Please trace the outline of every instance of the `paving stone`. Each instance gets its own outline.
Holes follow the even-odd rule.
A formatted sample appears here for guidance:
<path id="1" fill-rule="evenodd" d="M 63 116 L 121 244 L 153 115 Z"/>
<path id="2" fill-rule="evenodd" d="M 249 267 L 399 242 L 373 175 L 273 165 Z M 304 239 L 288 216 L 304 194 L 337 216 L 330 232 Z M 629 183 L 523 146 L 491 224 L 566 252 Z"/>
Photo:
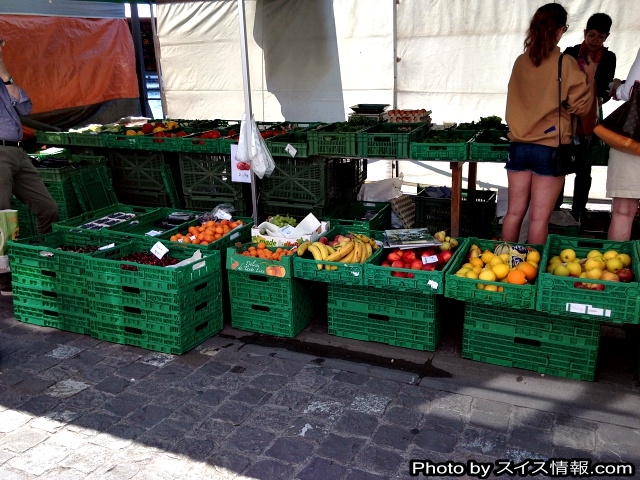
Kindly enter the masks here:
<path id="1" fill-rule="evenodd" d="M 546 430 L 550 430 L 553 428 L 555 421 L 555 414 L 518 406 L 513 406 L 512 410 L 513 412 L 513 422 L 520 425 L 526 426 L 530 426 Z"/>
<path id="2" fill-rule="evenodd" d="M 212 441 L 203 441 L 202 439 L 189 437 L 184 437 L 179 439 L 173 448 L 173 453 L 182 454 L 189 457 L 191 460 L 200 461 L 206 460 L 216 446 Z"/>
<path id="3" fill-rule="evenodd" d="M 259 376 L 255 378 L 251 381 L 251 385 L 256 388 L 264 390 L 273 392 L 278 390 L 284 386 L 288 382 L 288 377 L 281 375 L 264 374 Z"/>
<path id="4" fill-rule="evenodd" d="M 227 449 L 223 449 L 216 453 L 212 458 L 212 462 L 216 467 L 238 474 L 242 473 L 250 464 L 251 460 L 245 456 L 229 450 Z"/>
<path id="5" fill-rule="evenodd" d="M 390 408 L 387 408 L 382 419 L 382 421 L 390 424 L 402 426 L 409 428 L 416 428 L 422 418 L 422 414 L 419 412 L 399 406 L 394 406 Z"/>
<path id="6" fill-rule="evenodd" d="M 299 438 L 286 437 L 276 439 L 272 445 L 268 449 L 265 454 L 276 459 L 289 463 L 296 464 L 302 464 L 312 453 L 315 447 L 311 443 Z"/>
<path id="7" fill-rule="evenodd" d="M 336 430 L 352 435 L 367 436 L 371 435 L 378 425 L 378 420 L 376 416 L 370 414 L 348 410 L 347 409 L 337 421 L 335 426 Z"/>
<path id="8" fill-rule="evenodd" d="M 55 397 L 64 398 L 73 396 L 86 389 L 90 387 L 90 384 L 74 380 L 68 379 L 59 382 L 51 386 L 46 392 L 49 395 Z"/>
<path id="9" fill-rule="evenodd" d="M 308 465 L 303 468 L 297 475 L 297 479 L 302 480 L 323 480 L 340 478 L 347 472 L 346 468 L 333 462 L 330 460 L 319 458 L 312 458 Z"/>
<path id="10" fill-rule="evenodd" d="M 528 459 L 541 460 L 547 460 L 549 457 L 527 449 L 516 448 L 512 447 L 507 447 L 505 450 L 505 458 L 512 461 L 516 464 L 521 463 Z M 492 458 L 490 461 L 493 462 Z"/>
<path id="11" fill-rule="evenodd" d="M 427 413 L 423 414 L 418 426 L 419 429 L 427 429 L 439 431 L 445 433 L 449 433 L 460 432 L 463 428 L 466 420 L 456 411 L 452 411 L 440 409 L 433 409 Z"/>
<path id="12" fill-rule="evenodd" d="M 358 437 L 344 436 L 338 435 L 334 433 L 330 433 L 325 440 L 320 446 L 317 452 L 319 456 L 335 460 L 342 463 L 349 464 L 361 448 L 365 444 L 366 440 Z"/>
<path id="13" fill-rule="evenodd" d="M 229 395 L 229 393 L 223 390 L 215 389 L 211 389 L 201 392 L 200 394 L 193 396 L 193 401 L 214 407 L 215 407 L 221 404 Z"/>
<path id="14" fill-rule="evenodd" d="M 12 468 L 8 465 L 3 465 L 5 466 L 0 467 L 0 477 L 4 480 L 30 480 L 38 478 L 36 475 L 32 475 Z"/>
<path id="15" fill-rule="evenodd" d="M 492 430 L 503 433 L 507 432 L 509 426 L 510 416 L 508 415 L 491 413 L 478 410 L 473 410 L 469 419 L 469 425 L 485 429 Z"/>
<path id="16" fill-rule="evenodd" d="M 274 374 L 281 375 L 288 377 L 294 376 L 298 373 L 304 368 L 304 364 L 300 362 L 291 361 L 287 359 L 279 358 L 273 358 L 273 362 L 269 365 L 269 371 Z"/>
<path id="17" fill-rule="evenodd" d="M 73 426 L 94 430 L 97 432 L 102 432 L 110 427 L 120 421 L 119 417 L 108 413 L 90 412 L 79 417 L 72 422 Z"/>
<path id="18" fill-rule="evenodd" d="M 351 403 L 359 392 L 359 387 L 353 384 L 336 381 L 334 377 L 318 391 L 319 394 L 333 399 L 337 401 L 341 401 L 345 403 Z"/>
<path id="19" fill-rule="evenodd" d="M 598 425 L 596 422 L 590 421 L 575 417 L 564 415 L 557 415 L 555 418 L 555 423 L 554 428 L 563 427 L 580 430 L 589 431 L 597 431 Z"/>
<path id="20" fill-rule="evenodd" d="M 310 403 L 303 409 L 303 414 L 312 416 L 316 416 L 332 422 L 336 420 L 341 415 L 345 408 L 343 403 L 334 401 L 330 399 L 321 397 L 314 397 Z"/>
<path id="21" fill-rule="evenodd" d="M 39 444 L 20 455 L 11 459 L 5 464 L 15 469 L 29 474 L 38 476 L 47 471 L 57 467 L 71 452 L 67 448 L 44 444 Z"/>
<path id="22" fill-rule="evenodd" d="M 105 402 L 103 408 L 107 411 L 121 417 L 125 417 L 130 413 L 146 404 L 147 400 L 143 396 L 126 393 L 120 395 Z"/>
<path id="23" fill-rule="evenodd" d="M 448 453 L 453 452 L 458 440 L 458 432 L 448 431 L 442 431 L 425 429 L 421 429 L 416 435 L 414 439 L 417 446 L 425 450 L 433 452 Z"/>
<path id="24" fill-rule="evenodd" d="M 194 438 L 205 439 L 213 438 L 217 442 L 226 437 L 236 430 L 237 427 L 228 422 L 213 418 L 206 418 L 196 427 L 189 432 L 189 436 Z"/>
<path id="25" fill-rule="evenodd" d="M 539 452 L 544 455 L 551 455 L 553 448 L 553 438 L 552 433 L 546 430 L 525 425 L 513 425 L 507 435 L 507 443 L 509 447 L 516 447 Z"/>
<path id="26" fill-rule="evenodd" d="M 243 403 L 230 401 L 226 401 L 215 411 L 211 413 L 211 417 L 230 422 L 234 424 L 239 424 L 250 415 L 254 412 L 255 408 L 254 406 Z"/>
<path id="27" fill-rule="evenodd" d="M 58 467 L 47 471 L 46 473 L 39 477 L 40 478 L 60 480 L 85 480 L 87 477 L 87 473 L 77 470 L 73 468 L 65 467 Z"/>
<path id="28" fill-rule="evenodd" d="M 15 454 L 17 453 L 7 450 L 3 445 L 0 449 L 0 465 L 4 464 L 7 461 L 17 455 Z"/>
<path id="29" fill-rule="evenodd" d="M 458 412 L 462 415 L 466 415 L 471 411 L 472 397 L 464 395 L 454 394 L 448 394 L 444 393 L 437 396 L 431 400 L 431 408 L 436 409 L 454 411 Z"/>
<path id="30" fill-rule="evenodd" d="M 400 388 L 400 382 L 370 377 L 366 381 L 362 386 L 359 391 L 378 396 L 392 398 L 397 394 Z"/>
<path id="31" fill-rule="evenodd" d="M 401 450 L 405 450 L 412 441 L 413 441 L 414 435 L 409 429 L 392 425 L 387 425 L 383 424 L 378 427 L 371 438 L 372 441 L 379 446 L 386 447 L 390 447 Z"/>
<path id="32" fill-rule="evenodd" d="M 90 474 L 86 476 L 86 480 L 128 480 L 133 478 L 140 472 L 141 468 L 140 466 L 125 461 L 123 462 L 118 462 L 116 458 L 116 466 L 110 467 L 107 469 L 99 468 Z"/>
<path id="33" fill-rule="evenodd" d="M 84 444 L 68 455 L 60 464 L 61 466 L 78 470 L 86 474 L 91 473 L 99 467 L 114 463 L 111 460 L 112 452 L 111 450 L 99 445 L 91 444 Z"/>
<path id="34" fill-rule="evenodd" d="M 27 450 L 45 441 L 50 436 L 47 432 L 29 427 L 30 426 L 24 426 L 13 431 L 6 435 L 2 435 L 2 448 L 11 452 L 18 453 L 23 453 Z"/>
<path id="35" fill-rule="evenodd" d="M 52 357 L 59 360 L 65 359 L 69 359 L 80 353 L 83 349 L 69 345 L 59 345 L 58 347 L 45 354 L 46 357 Z"/>
<path id="36" fill-rule="evenodd" d="M 250 478 L 258 478 L 266 480 L 288 480 L 292 478 L 295 471 L 293 467 L 271 459 L 266 459 L 264 460 L 259 460 L 253 464 L 246 470 L 245 475 Z"/>
<path id="37" fill-rule="evenodd" d="M 135 411 L 126 418 L 126 423 L 132 424 L 144 427 L 150 428 L 169 416 L 173 411 L 169 408 L 153 404 L 149 404 L 135 410 Z"/>
<path id="38" fill-rule="evenodd" d="M 47 395 L 39 395 L 29 399 L 21 405 L 21 409 L 30 413 L 34 415 L 42 415 L 51 410 L 60 403 L 60 399 L 55 398 Z"/>
<path id="39" fill-rule="evenodd" d="M 349 472 L 345 478 L 345 480 L 384 480 L 387 478 L 382 476 L 357 469 L 354 469 Z"/>
<path id="40" fill-rule="evenodd" d="M 484 429 L 473 427 L 466 427 L 462 433 L 458 442 L 457 448 L 471 452 L 476 452 L 485 455 L 491 456 L 495 458 L 500 458 L 505 449 L 506 439 L 504 434 Z"/>
<path id="41" fill-rule="evenodd" d="M 141 435 L 145 433 L 147 429 L 119 423 L 109 428 L 104 432 L 100 433 L 91 439 L 90 442 L 114 450 L 121 450 L 131 445 L 133 441 L 137 439 Z"/>
<path id="42" fill-rule="evenodd" d="M 180 421 L 192 425 L 199 425 L 211 412 L 211 408 L 205 404 L 194 402 L 190 402 L 171 413 L 169 419 Z"/>
<path id="43" fill-rule="evenodd" d="M 330 429 L 326 422 L 317 419 L 297 418 L 291 422 L 289 427 L 286 432 L 289 435 L 303 437 L 313 442 L 318 443 L 325 441 L 330 433 Z"/>
<path id="44" fill-rule="evenodd" d="M 5 410 L 0 412 L 0 433 L 6 433 L 11 432 L 26 424 L 32 419 L 31 415 L 11 410 Z"/>
<path id="45" fill-rule="evenodd" d="M 227 372 L 231 369 L 231 365 L 217 360 L 211 360 L 204 364 L 197 372 L 198 374 L 207 376 L 211 379 L 213 377 L 217 377 Z"/>
<path id="46" fill-rule="evenodd" d="M 371 469 L 378 472 L 389 474 L 396 473 L 404 461 L 401 455 L 384 448 L 374 445 L 370 445 L 362 448 L 356 457 L 356 462 L 360 467 Z"/>
<path id="47" fill-rule="evenodd" d="M 140 359 L 141 362 L 150 365 L 154 366 L 159 368 L 164 367 L 172 363 L 176 358 L 172 355 L 167 353 L 157 352 L 147 352 L 145 356 Z M 172 372 L 170 369 L 165 371 L 167 375 Z"/>
<path id="48" fill-rule="evenodd" d="M 210 361 L 210 356 L 201 353 L 195 350 L 192 350 L 178 357 L 174 361 L 178 364 L 187 366 L 191 371 L 200 367 L 209 361 Z"/>
<path id="49" fill-rule="evenodd" d="M 640 445 L 640 432 L 639 430 L 613 425 L 601 423 L 598 427 L 597 434 L 597 441 L 599 445 L 604 443 L 611 444 Z"/>
<path id="50" fill-rule="evenodd" d="M 498 414 L 506 416 L 510 416 L 512 409 L 512 405 L 506 403 L 493 401 L 480 398 L 474 398 L 472 402 L 472 409 L 493 414 Z"/>
<path id="51" fill-rule="evenodd" d="M 0 392 L 0 404 L 6 409 L 16 409 L 30 398 L 28 394 L 22 394 L 10 389 Z"/>
<path id="52" fill-rule="evenodd" d="M 241 426 L 226 440 L 225 444 L 234 448 L 246 454 L 255 455 L 262 453 L 268 445 L 276 437 L 273 433 L 260 429 L 247 426 Z"/>
<path id="53" fill-rule="evenodd" d="M 331 370 L 321 367 L 305 367 L 288 382 L 289 385 L 302 391 L 312 392 L 316 392 L 328 382 L 334 374 Z"/>
<path id="54" fill-rule="evenodd" d="M 272 394 L 265 391 L 250 387 L 248 387 L 241 390 L 230 397 L 230 401 L 237 401 L 246 403 L 252 405 L 258 405 L 266 402 L 271 395 Z"/>
<path id="55" fill-rule="evenodd" d="M 141 362 L 134 362 L 114 370 L 117 375 L 128 380 L 132 380 L 133 379 L 137 381 L 148 376 L 150 374 L 154 372 L 159 368 L 156 366 Z"/>
<path id="56" fill-rule="evenodd" d="M 0 367 L 3 371 L 0 372 L 0 385 L 7 386 L 11 387 L 23 381 L 27 378 L 32 375 L 31 370 L 26 370 L 19 368 L 15 368 L 9 369 L 2 366 L 0 361 Z"/>
<path id="57" fill-rule="evenodd" d="M 125 379 L 121 377 L 113 376 L 106 378 L 93 387 L 96 389 L 107 393 L 116 394 L 121 392 L 131 385 L 131 381 L 129 379 Z"/>
<path id="58" fill-rule="evenodd" d="M 277 405 L 281 407 L 287 407 L 294 410 L 301 410 L 308 405 L 312 397 L 311 393 L 304 392 L 290 389 L 282 389 L 272 394 L 266 401 L 267 404 Z"/>

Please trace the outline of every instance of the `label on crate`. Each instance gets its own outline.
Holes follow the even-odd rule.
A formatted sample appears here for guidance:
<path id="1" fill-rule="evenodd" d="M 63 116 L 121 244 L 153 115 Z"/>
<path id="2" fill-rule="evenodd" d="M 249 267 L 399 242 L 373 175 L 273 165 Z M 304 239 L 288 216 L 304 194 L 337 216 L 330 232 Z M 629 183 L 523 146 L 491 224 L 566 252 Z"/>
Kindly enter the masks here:
<path id="1" fill-rule="evenodd" d="M 169 250 L 167 247 L 160 242 L 156 242 L 158 243 L 154 244 L 150 251 L 153 254 L 158 258 L 161 259 Z"/>
<path id="2" fill-rule="evenodd" d="M 290 157 L 295 157 L 296 153 L 297 155 L 297 150 L 296 148 L 289 144 L 288 143 L 284 150 L 292 156 Z"/>
<path id="3" fill-rule="evenodd" d="M 611 310 L 596 307 L 586 304 L 566 303 L 566 311 L 574 313 L 585 314 L 599 316 L 611 317 Z"/>
<path id="4" fill-rule="evenodd" d="M 109 249 L 115 247 L 115 243 L 111 243 L 98 248 L 98 250 L 104 250 Z"/>
<path id="5" fill-rule="evenodd" d="M 145 233 L 146 236 L 150 236 L 154 237 L 159 235 L 165 232 L 161 231 L 155 230 L 150 230 L 150 231 Z"/>
<path id="6" fill-rule="evenodd" d="M 423 264 L 427 264 L 434 263 L 438 262 L 438 258 L 437 255 L 433 255 L 429 256 L 421 256 Z"/>
<path id="7" fill-rule="evenodd" d="M 427 283 L 427 285 L 431 287 L 433 289 L 438 289 L 439 283 L 435 281 L 430 279 Z"/>

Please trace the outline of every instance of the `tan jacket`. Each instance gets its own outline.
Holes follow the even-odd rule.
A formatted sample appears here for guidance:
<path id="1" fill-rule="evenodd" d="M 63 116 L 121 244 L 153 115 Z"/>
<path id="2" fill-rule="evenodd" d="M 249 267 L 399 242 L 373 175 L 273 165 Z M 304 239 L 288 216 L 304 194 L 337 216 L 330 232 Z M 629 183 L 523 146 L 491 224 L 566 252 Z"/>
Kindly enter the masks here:
<path id="1" fill-rule="evenodd" d="M 509 137 L 512 141 L 558 146 L 558 60 L 561 50 L 557 47 L 549 57 L 543 60 L 539 67 L 535 67 L 525 52 L 515 60 L 508 86 L 506 116 L 506 121 L 510 130 Z M 588 85 L 586 75 L 579 68 L 575 59 L 568 55 L 564 55 L 562 63 L 562 98 L 568 108 L 563 107 L 561 121 L 562 143 L 569 143 L 571 134 L 570 123 L 570 113 L 582 117 L 592 109 L 595 98 L 595 84 Z"/>

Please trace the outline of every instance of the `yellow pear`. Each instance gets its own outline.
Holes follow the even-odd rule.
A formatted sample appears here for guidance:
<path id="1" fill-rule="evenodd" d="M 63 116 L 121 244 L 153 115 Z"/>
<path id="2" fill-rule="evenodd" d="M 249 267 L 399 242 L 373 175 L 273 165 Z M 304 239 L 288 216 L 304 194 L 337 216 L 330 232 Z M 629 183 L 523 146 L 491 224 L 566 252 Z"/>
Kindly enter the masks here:
<path id="1" fill-rule="evenodd" d="M 501 265 L 506 265 L 501 256 L 494 255 L 490 260 L 489 262 L 489 266 L 492 268 L 498 265 L 503 264 Z"/>
<path id="2" fill-rule="evenodd" d="M 587 271 L 586 270 L 586 274 L 587 278 L 594 279 L 599 279 L 602 274 L 602 270 L 598 268 L 594 268 Z"/>
<path id="3" fill-rule="evenodd" d="M 576 259 L 576 254 L 574 250 L 572 249 L 565 249 L 560 252 L 559 256 L 561 260 L 565 263 L 570 262 Z"/>
<path id="4" fill-rule="evenodd" d="M 541 257 L 539 252 L 535 250 L 531 250 L 526 256 L 526 261 L 537 264 L 539 264 Z"/>
<path id="5" fill-rule="evenodd" d="M 618 256 L 619 254 L 617 251 L 613 250 L 609 250 L 602 255 L 602 256 L 605 261 Z"/>
<path id="6" fill-rule="evenodd" d="M 476 271 L 470 270 L 472 271 L 468 271 L 465 275 L 466 278 L 474 279 L 478 279 L 478 273 L 474 272 Z"/>
<path id="7" fill-rule="evenodd" d="M 618 257 L 622 262 L 624 267 L 629 267 L 631 264 L 631 257 L 627 254 L 622 253 L 618 255 Z"/>
<path id="8" fill-rule="evenodd" d="M 600 251 L 596 250 L 592 250 L 587 254 L 587 258 L 597 257 L 602 256 L 602 253 Z"/>
<path id="9" fill-rule="evenodd" d="M 603 263 L 600 259 L 600 257 L 588 257 L 586 261 L 583 265 L 584 269 L 585 272 L 591 270 L 595 268 L 602 270 L 604 268 Z"/>
<path id="10" fill-rule="evenodd" d="M 491 270 L 487 270 L 480 273 L 478 278 L 482 280 L 489 281 L 496 281 L 496 277 L 495 273 Z"/>
<path id="11" fill-rule="evenodd" d="M 565 277 L 570 275 L 570 271 L 568 267 L 566 266 L 561 263 L 555 265 L 552 272 L 555 275 L 561 276 L 565 276 Z"/>
<path id="12" fill-rule="evenodd" d="M 485 285 L 484 289 L 485 291 L 489 291 L 498 292 L 498 288 L 500 288 L 496 285 L 490 284 L 486 285 Z"/>
<path id="13" fill-rule="evenodd" d="M 570 262 L 568 262 L 566 266 L 568 268 L 571 275 L 578 276 L 582 273 L 582 267 L 578 262 L 574 261 Z"/>

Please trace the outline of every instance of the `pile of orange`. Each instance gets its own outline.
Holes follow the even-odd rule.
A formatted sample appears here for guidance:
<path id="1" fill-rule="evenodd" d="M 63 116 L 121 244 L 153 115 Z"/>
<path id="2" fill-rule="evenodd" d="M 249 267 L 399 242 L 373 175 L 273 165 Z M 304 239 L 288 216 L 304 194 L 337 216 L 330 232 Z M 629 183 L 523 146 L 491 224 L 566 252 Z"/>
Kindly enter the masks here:
<path id="1" fill-rule="evenodd" d="M 236 228 L 245 225 L 240 219 L 233 221 L 228 220 L 214 221 L 210 220 L 199 226 L 190 226 L 185 234 L 179 233 L 170 237 L 170 241 L 175 242 L 187 243 L 205 246 L 218 240 Z"/>
<path id="2" fill-rule="evenodd" d="M 244 251 L 240 252 L 243 256 L 247 256 L 261 258 L 278 261 L 284 256 L 291 255 L 295 254 L 295 250 L 288 249 L 284 249 L 279 247 L 274 251 L 267 248 L 265 242 L 260 242 L 255 246 L 250 246 Z"/>

